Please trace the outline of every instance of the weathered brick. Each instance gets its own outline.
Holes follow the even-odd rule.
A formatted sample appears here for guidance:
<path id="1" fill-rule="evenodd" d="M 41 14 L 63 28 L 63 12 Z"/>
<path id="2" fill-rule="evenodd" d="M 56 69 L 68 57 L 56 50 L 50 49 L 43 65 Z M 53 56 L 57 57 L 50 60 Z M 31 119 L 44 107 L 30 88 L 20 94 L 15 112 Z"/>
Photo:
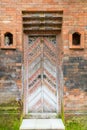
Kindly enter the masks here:
<path id="1" fill-rule="evenodd" d="M 22 25 L 22 11 L 26 10 L 27 11 L 58 11 L 62 10 L 63 12 L 63 21 L 61 34 L 62 40 L 60 40 L 59 35 L 57 40 L 58 42 L 58 57 L 58 66 L 62 66 L 61 67 L 63 71 L 63 79 L 61 84 L 62 84 L 64 80 L 64 97 L 65 111 L 72 110 L 82 110 L 86 109 L 87 111 L 87 107 L 85 107 L 87 104 L 87 79 L 87 28 L 87 1 L 85 0 L 38 0 L 40 1 L 34 0 L 14 0 L 16 1 L 10 0 L 2 0 L 0 3 L 0 103 L 7 101 L 8 101 L 12 98 L 13 99 L 20 98 L 20 95 L 24 93 L 18 93 L 22 91 L 22 87 L 26 86 L 26 84 L 23 79 L 27 80 L 26 77 L 27 77 L 26 72 L 24 74 L 24 70 L 27 66 L 27 63 L 24 63 L 24 61 L 27 57 L 27 53 L 26 51 L 24 55 L 24 44 L 26 44 L 27 40 L 24 41 L 24 35 Z M 84 32 L 84 49 L 80 50 L 81 49 L 69 49 L 69 33 L 79 29 Z M 15 49 L 2 49 L 1 46 L 4 42 L 3 38 L 3 34 L 4 32 L 8 32 L 10 31 L 14 35 L 15 47 Z M 47 34 L 51 34 L 50 30 L 49 32 L 48 30 Z M 58 79 L 62 79 L 60 74 Z M 11 83 L 10 83 L 11 80 L 13 82 Z M 27 47 L 26 45 L 26 49 L 27 51 Z M 9 81 L 9 82 L 8 84 L 7 81 Z"/>

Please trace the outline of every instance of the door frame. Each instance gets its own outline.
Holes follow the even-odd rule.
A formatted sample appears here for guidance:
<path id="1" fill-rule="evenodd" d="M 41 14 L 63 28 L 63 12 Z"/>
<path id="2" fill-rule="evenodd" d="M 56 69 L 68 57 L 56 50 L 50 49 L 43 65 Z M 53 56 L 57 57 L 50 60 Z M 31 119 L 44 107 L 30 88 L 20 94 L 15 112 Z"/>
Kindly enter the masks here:
<path id="1" fill-rule="evenodd" d="M 24 55 L 23 53 L 23 62 L 24 60 L 23 67 L 23 76 L 22 74 L 23 80 L 23 114 L 26 115 L 28 114 L 28 90 L 27 92 L 28 88 L 28 77 L 27 79 L 28 75 L 28 65 L 27 58 L 28 54 L 27 49 L 28 51 L 27 47 L 28 49 L 28 43 L 27 45 L 28 41 L 28 36 L 31 35 L 39 35 L 37 36 L 42 35 L 49 35 L 47 36 L 52 35 L 56 35 L 56 39 L 57 49 L 59 51 L 55 52 L 57 53 L 58 60 L 57 58 L 57 113 L 55 114 L 60 114 L 61 112 L 61 105 L 63 97 L 63 78 L 62 63 L 62 55 L 61 57 L 62 48 L 61 31 L 58 32 L 53 34 L 54 33 L 49 33 L 45 34 L 47 33 L 43 34 L 45 33 L 40 34 L 40 32 L 36 34 L 28 34 L 30 33 L 26 34 L 24 32 L 23 37 L 23 44 L 24 42 L 23 46 L 24 50 L 23 51 Z"/>

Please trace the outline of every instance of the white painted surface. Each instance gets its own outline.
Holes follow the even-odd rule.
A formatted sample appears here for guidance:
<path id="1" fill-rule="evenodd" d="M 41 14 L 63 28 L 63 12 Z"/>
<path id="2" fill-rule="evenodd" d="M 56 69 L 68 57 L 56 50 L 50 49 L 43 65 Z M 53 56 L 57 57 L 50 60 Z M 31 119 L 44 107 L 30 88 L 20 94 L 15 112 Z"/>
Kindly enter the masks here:
<path id="1" fill-rule="evenodd" d="M 49 130 L 52 129 L 61 130 L 65 130 L 65 125 L 64 127 L 63 123 L 61 119 L 24 119 L 22 122 L 20 129 L 21 130 L 29 130 L 34 129 L 32 130 L 36 129 L 40 130 L 39 129 L 41 130 L 42 128 L 43 130 L 46 129 L 44 130 L 49 129 Z"/>

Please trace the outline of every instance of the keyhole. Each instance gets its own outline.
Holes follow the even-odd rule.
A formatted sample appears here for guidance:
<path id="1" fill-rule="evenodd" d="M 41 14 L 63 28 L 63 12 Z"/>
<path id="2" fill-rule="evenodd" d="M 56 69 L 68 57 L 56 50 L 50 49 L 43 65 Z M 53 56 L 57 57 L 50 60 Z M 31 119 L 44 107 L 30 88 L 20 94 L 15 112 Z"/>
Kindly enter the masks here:
<path id="1" fill-rule="evenodd" d="M 38 78 L 41 79 L 41 75 L 38 75 Z"/>

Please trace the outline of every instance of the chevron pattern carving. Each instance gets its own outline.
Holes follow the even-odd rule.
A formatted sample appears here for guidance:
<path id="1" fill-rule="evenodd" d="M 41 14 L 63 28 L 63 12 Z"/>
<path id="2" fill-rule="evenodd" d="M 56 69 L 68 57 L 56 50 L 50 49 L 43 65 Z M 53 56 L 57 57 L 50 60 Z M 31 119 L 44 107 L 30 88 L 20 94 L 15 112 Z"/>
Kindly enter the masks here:
<path id="1" fill-rule="evenodd" d="M 54 36 L 29 36 L 29 40 L 28 57 L 28 93 L 29 97 L 28 98 L 28 104 L 29 112 L 56 112 L 57 110 L 57 95 L 56 78 L 56 44 L 56 37 Z"/>

